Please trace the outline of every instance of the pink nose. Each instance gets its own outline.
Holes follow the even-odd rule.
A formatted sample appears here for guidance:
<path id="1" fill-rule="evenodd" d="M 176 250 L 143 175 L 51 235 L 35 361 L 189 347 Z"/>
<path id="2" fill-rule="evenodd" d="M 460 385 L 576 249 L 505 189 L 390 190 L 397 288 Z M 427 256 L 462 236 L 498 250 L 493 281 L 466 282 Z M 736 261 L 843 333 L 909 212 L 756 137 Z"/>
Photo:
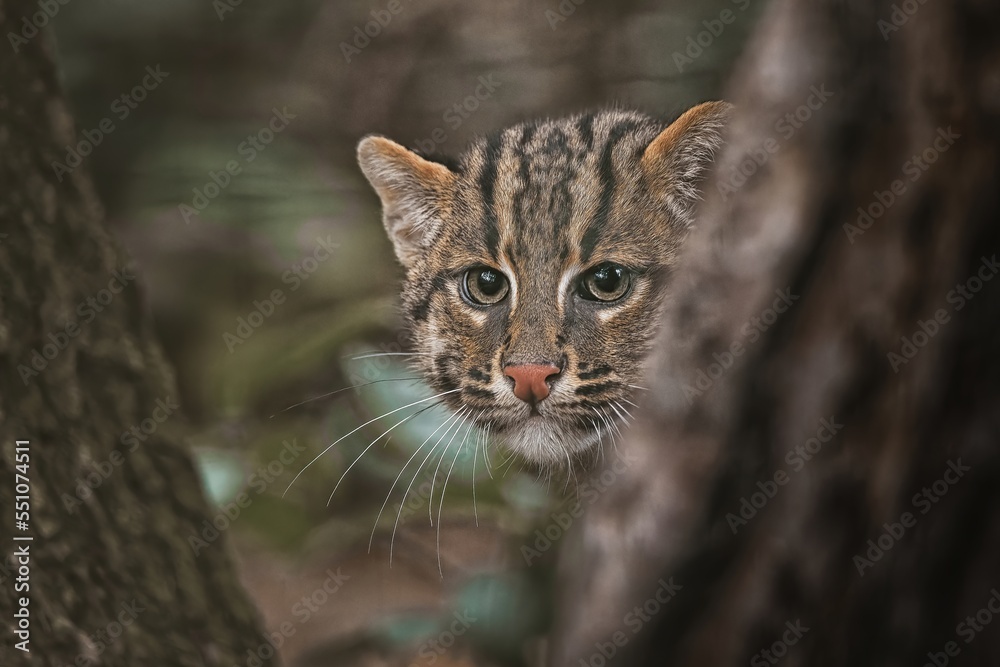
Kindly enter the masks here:
<path id="1" fill-rule="evenodd" d="M 504 367 L 504 374 L 513 379 L 515 384 L 513 392 L 518 399 L 533 404 L 542 400 L 549 395 L 549 388 L 546 379 L 561 372 L 557 366 L 550 364 L 523 364 Z"/>

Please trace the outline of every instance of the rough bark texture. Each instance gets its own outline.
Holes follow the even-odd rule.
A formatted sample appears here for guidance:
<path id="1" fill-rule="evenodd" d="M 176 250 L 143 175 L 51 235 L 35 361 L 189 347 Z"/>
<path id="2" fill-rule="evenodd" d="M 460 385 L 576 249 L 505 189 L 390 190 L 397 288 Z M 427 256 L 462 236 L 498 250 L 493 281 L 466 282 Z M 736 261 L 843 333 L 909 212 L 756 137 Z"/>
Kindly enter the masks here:
<path id="1" fill-rule="evenodd" d="M 127 260 L 107 232 L 85 165 L 59 177 L 50 165 L 65 158 L 67 147 L 75 143 L 74 130 L 43 32 L 0 57 L 0 366 L 0 502 L 3 530 L 0 606 L 0 663 L 7 665 L 244 665 L 248 650 L 257 651 L 262 642 L 255 611 L 240 587 L 223 539 L 195 555 L 187 538 L 200 531 L 209 513 L 184 440 L 183 416 L 169 405 L 176 399 L 172 375 L 154 338 Z M 31 519 L 28 531 L 14 530 L 15 440 L 30 440 Z M 36 2 L 0 0 L 0 33 L 8 50 L 8 32 L 21 33 L 22 18 L 40 10 Z M 15 649 L 14 616 L 17 597 L 30 597 L 30 655 Z M 30 543 L 30 592 L 15 592 L 16 566 L 10 561 L 13 550 Z M 134 427 L 148 430 L 132 440 L 122 436 Z M 34 536 L 32 542 L 12 542 L 11 533 Z"/>
<path id="2" fill-rule="evenodd" d="M 736 77 L 732 99 L 740 109 L 677 279 L 645 402 L 648 411 L 627 445 L 637 461 L 592 510 L 567 559 L 560 625 L 553 642 L 554 665 L 772 665 L 762 649 L 784 665 L 916 665 L 927 664 L 1000 665 L 1000 617 L 971 636 L 967 624 L 1000 588 L 1000 285 L 994 260 L 1000 252 L 1000 136 L 1000 5 L 984 1 L 891 3 L 778 1 L 771 6 Z M 833 94 L 789 135 L 776 123 L 823 86 Z M 743 325 L 763 316 L 785 289 L 799 298 L 753 337 Z M 671 576 L 679 587 L 669 602 L 635 613 Z M 751 165 L 763 163 L 737 192 L 720 193 L 740 164 Z M 859 226 L 859 206 L 872 212 L 872 222 Z M 788 453 L 807 446 L 820 450 L 806 458 Z M 798 620 L 808 631 L 785 633 Z M 926 152 L 926 170 L 912 161 Z M 947 472 L 959 459 L 966 472 Z M 934 143 L 950 130 L 959 137 Z M 837 434 L 820 431 L 822 418 Z M 734 341 L 744 348 L 729 358 Z"/>

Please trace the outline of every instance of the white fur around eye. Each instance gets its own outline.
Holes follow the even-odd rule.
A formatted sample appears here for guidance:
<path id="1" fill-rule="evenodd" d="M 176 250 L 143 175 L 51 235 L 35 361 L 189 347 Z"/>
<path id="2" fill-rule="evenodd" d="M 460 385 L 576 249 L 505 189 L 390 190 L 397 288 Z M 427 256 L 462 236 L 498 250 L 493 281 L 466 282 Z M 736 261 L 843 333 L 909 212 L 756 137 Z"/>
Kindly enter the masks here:
<path id="1" fill-rule="evenodd" d="M 560 280 L 558 290 L 557 305 L 560 316 L 565 312 L 566 299 L 570 296 L 571 291 L 570 286 L 580 274 L 580 267 L 574 265 L 565 272 Z"/>
<path id="2" fill-rule="evenodd" d="M 511 313 L 517 307 L 518 291 L 517 281 L 514 272 L 512 268 L 505 258 L 500 257 L 499 267 L 508 280 L 510 293 L 507 298 L 511 299 Z"/>

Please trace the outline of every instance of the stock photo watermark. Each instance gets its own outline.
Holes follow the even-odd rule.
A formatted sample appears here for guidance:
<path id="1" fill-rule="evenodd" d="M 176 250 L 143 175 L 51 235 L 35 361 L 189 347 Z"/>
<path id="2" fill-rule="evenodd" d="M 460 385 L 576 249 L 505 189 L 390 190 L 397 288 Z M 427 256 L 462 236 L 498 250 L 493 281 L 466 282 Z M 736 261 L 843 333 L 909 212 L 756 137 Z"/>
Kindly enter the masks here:
<path id="1" fill-rule="evenodd" d="M 825 83 L 818 86 L 810 86 L 808 95 L 803 103 L 777 119 L 773 125 L 774 135 L 766 137 L 753 148 L 745 152 L 745 157 L 725 175 L 720 173 L 715 187 L 726 202 L 730 196 L 738 192 L 758 170 L 766 165 L 772 156 L 781 151 L 782 141 L 787 142 L 834 96 L 834 92 L 827 90 Z"/>
<path id="2" fill-rule="evenodd" d="M 872 567 L 905 536 L 908 530 L 915 526 L 919 517 L 909 510 L 901 514 L 897 520 L 883 523 L 881 535 L 867 541 L 867 551 L 853 557 L 853 562 L 860 576 L 864 576 L 866 570 Z M 947 461 L 948 467 L 939 479 L 924 487 L 912 497 L 911 502 L 914 510 L 918 510 L 920 516 L 925 515 L 947 494 L 951 487 L 957 484 L 972 468 L 962 464 L 961 458 Z"/>
<path id="3" fill-rule="evenodd" d="M 705 53 L 725 31 L 726 27 L 736 21 L 738 15 L 732 10 L 727 8 L 720 11 L 718 17 L 701 21 L 705 29 L 694 35 L 689 35 L 686 40 L 687 45 L 683 53 L 676 51 L 672 54 L 673 61 L 679 73 L 683 73 L 685 68 L 693 63 Z M 751 4 L 751 0 L 731 0 L 740 12 L 744 12 Z"/>
<path id="4" fill-rule="evenodd" d="M 955 634 L 962 639 L 964 644 L 968 645 L 991 624 L 995 616 L 1000 615 L 1000 591 L 995 587 L 989 591 L 990 595 L 985 604 L 974 613 L 969 615 L 955 626 Z M 960 655 L 962 648 L 957 641 L 951 640 L 946 642 L 940 651 L 927 651 L 927 658 L 922 667 L 945 667 L 951 663 L 952 659 Z"/>
<path id="5" fill-rule="evenodd" d="M 917 182 L 921 177 L 961 136 L 950 127 L 938 128 L 935 139 L 919 155 L 914 154 L 903 164 L 900 170 L 905 179 L 901 178 L 894 179 L 885 191 L 873 191 L 874 200 L 865 207 L 859 206 L 857 210 L 858 216 L 854 224 L 846 223 L 842 225 L 849 242 L 853 245 L 856 237 L 863 235 L 895 202 L 907 192 L 908 184 Z"/>
<path id="6" fill-rule="evenodd" d="M 254 499 L 262 494 L 306 451 L 306 447 L 297 444 L 297 438 L 282 441 L 282 449 L 279 455 L 266 464 L 258 467 L 247 479 L 245 486 L 252 490 L 253 494 L 241 490 L 231 502 L 223 503 L 213 517 L 203 520 L 199 533 L 189 534 L 187 542 L 196 556 L 214 542 L 237 521 L 243 511 L 250 507 Z"/>
<path id="7" fill-rule="evenodd" d="M 924 320 L 918 320 L 915 329 L 909 336 L 905 335 L 901 337 L 899 350 L 887 352 L 887 360 L 894 373 L 899 373 L 901 367 L 909 363 L 941 330 L 943 326 L 951 321 L 951 315 L 946 308 L 938 308 L 931 318 Z M 994 254 L 991 258 L 981 257 L 981 263 L 975 275 L 971 276 L 963 283 L 959 283 L 946 294 L 946 301 L 954 312 L 961 311 L 966 305 L 1000 270 L 1000 266 Z"/>
<path id="8" fill-rule="evenodd" d="M 371 19 L 363 24 L 354 26 L 350 43 L 346 41 L 341 41 L 339 46 L 345 60 L 348 64 L 377 38 L 381 35 L 384 30 L 389 26 L 393 19 L 405 10 L 404 0 L 389 0 L 384 8 L 372 9 L 370 13 Z M 414 0 L 405 0 L 405 4 L 410 4 Z"/>
<path id="9" fill-rule="evenodd" d="M 230 159 L 218 171 L 210 170 L 207 175 L 208 179 L 203 185 L 192 189 L 193 196 L 189 203 L 178 204 L 178 210 L 185 222 L 190 225 L 192 219 L 197 217 L 242 173 L 244 168 L 255 160 L 288 126 L 298 115 L 289 112 L 286 105 L 281 110 L 272 107 L 272 115 L 264 126 L 255 133 L 249 135 L 236 147 L 236 153 L 241 159 Z"/>
<path id="10" fill-rule="evenodd" d="M 657 582 L 660 586 L 642 604 L 637 605 L 623 616 L 622 623 L 623 629 L 615 631 L 607 641 L 594 642 L 595 651 L 588 656 L 579 660 L 578 667 L 604 667 L 649 622 L 682 590 L 683 586 L 674 582 L 673 576 L 665 580 L 661 578 Z M 631 630 L 631 634 L 626 633 L 625 629 Z"/>
<path id="11" fill-rule="evenodd" d="M 36 36 L 59 12 L 62 6 L 69 4 L 72 0 L 40 0 L 37 4 L 38 10 L 21 18 L 21 30 L 17 33 L 9 31 L 7 37 L 15 54 L 19 53 L 20 48 Z"/>
<path id="12" fill-rule="evenodd" d="M 884 40 L 888 41 L 891 35 L 903 27 L 917 12 L 928 0 L 904 0 L 904 2 L 891 4 L 891 10 L 888 19 L 879 19 L 876 24 Z"/>
<path id="13" fill-rule="evenodd" d="M 279 307 L 285 304 L 288 295 L 298 290 L 321 266 L 333 256 L 333 252 L 340 245 L 332 241 L 332 236 L 328 235 L 324 238 L 316 237 L 312 252 L 293 264 L 281 276 L 282 284 L 289 286 L 288 294 L 282 288 L 275 288 L 263 299 L 252 301 L 253 308 L 245 315 L 236 317 L 236 326 L 232 332 L 228 331 L 223 332 L 222 339 L 231 355 L 243 344 L 271 317 L 278 311 Z"/>
<path id="14" fill-rule="evenodd" d="M 567 502 L 549 516 L 550 521 L 544 526 L 535 530 L 532 536 L 534 538 L 531 543 L 522 545 L 520 549 L 521 554 L 528 566 L 552 548 L 567 532 L 576 521 L 584 515 L 586 509 L 593 505 L 620 477 L 631 466 L 632 461 L 620 453 L 613 463 L 593 478 L 582 483 L 579 487 L 576 499 Z"/>
<path id="15" fill-rule="evenodd" d="M 138 84 L 114 100 L 109 107 L 110 114 L 101 119 L 94 128 L 84 130 L 80 133 L 81 137 L 75 145 L 65 147 L 66 154 L 62 162 L 52 161 L 51 166 L 59 182 L 81 164 L 85 157 L 89 156 L 97 146 L 101 145 L 107 136 L 117 129 L 114 119 L 124 122 L 146 97 L 157 88 L 171 73 L 162 71 L 158 63 L 155 67 L 146 66 L 146 73 Z"/>
<path id="16" fill-rule="evenodd" d="M 452 614 L 453 619 L 449 625 L 436 636 L 425 641 L 417 649 L 418 656 L 422 659 L 421 663 L 411 663 L 410 667 L 417 667 L 433 665 L 442 656 L 467 632 L 478 619 L 470 613 L 468 609 L 464 609 L 461 613 L 457 611 Z"/>
<path id="17" fill-rule="evenodd" d="M 489 100 L 502 83 L 494 79 L 495 75 L 491 74 L 478 77 L 478 84 L 472 93 L 446 109 L 442 116 L 442 120 L 452 132 L 456 131 L 472 114 L 480 108 L 482 102 Z M 416 140 L 413 144 L 417 149 L 427 154 L 433 154 L 438 147 L 448 141 L 449 135 L 445 129 L 439 126 L 433 130 L 427 138 Z"/>
<path id="18" fill-rule="evenodd" d="M 326 579 L 310 593 L 301 597 L 288 611 L 296 622 L 287 620 L 276 625 L 275 631 L 262 633 L 265 640 L 255 648 L 246 650 L 246 659 L 242 664 L 246 667 L 263 667 L 264 661 L 269 660 L 275 656 L 286 641 L 297 633 L 299 627 L 305 624 L 331 600 L 352 577 L 343 573 L 339 567 L 334 571 L 330 569 L 325 570 Z"/>
<path id="19" fill-rule="evenodd" d="M 734 535 L 760 512 L 778 493 L 780 489 L 791 481 L 791 475 L 783 468 L 779 468 L 769 478 L 756 482 L 757 491 L 747 496 L 741 496 L 738 511 L 725 514 L 726 521 Z M 835 417 L 821 419 L 816 434 L 787 452 L 783 460 L 790 466 L 792 474 L 800 472 L 806 464 L 819 454 L 827 443 L 831 442 L 843 426 L 836 421 Z"/>
<path id="20" fill-rule="evenodd" d="M 99 290 L 79 303 L 74 311 L 77 318 L 70 317 L 58 330 L 47 334 L 48 342 L 41 347 L 32 350 L 27 360 L 18 365 L 18 373 L 25 386 L 34 378 L 46 370 L 50 362 L 69 346 L 70 341 L 80 335 L 83 329 L 97 318 L 98 314 L 104 311 L 126 287 L 136 279 L 136 275 L 131 272 L 131 264 L 114 271 L 106 287 Z"/>
<path id="21" fill-rule="evenodd" d="M 561 23 L 565 22 L 569 17 L 573 15 L 578 7 L 584 4 L 587 0 L 561 0 L 557 6 L 556 10 L 546 9 L 544 15 L 551 29 L 555 31 Z"/>
<path id="22" fill-rule="evenodd" d="M 810 629 L 802 624 L 802 620 L 798 619 L 794 622 L 786 621 L 785 629 L 780 638 L 776 640 L 767 648 L 763 649 L 753 656 L 750 661 L 751 667 L 766 667 L 777 664 L 787 653 L 790 647 L 796 645 L 800 640 Z"/>
<path id="23" fill-rule="evenodd" d="M 699 368 L 692 382 L 685 383 L 682 387 L 684 398 L 689 406 L 693 404 L 695 398 L 699 397 L 713 387 L 715 383 L 733 367 L 737 358 L 743 355 L 777 320 L 780 315 L 786 312 L 801 297 L 792 293 L 789 288 L 775 290 L 777 297 L 768 308 L 762 311 L 759 316 L 752 316 L 739 330 L 743 340 L 734 341 L 725 351 L 712 353 L 714 361 L 705 368 Z"/>
<path id="24" fill-rule="evenodd" d="M 168 420 L 181 407 L 169 396 L 156 400 L 156 406 L 149 417 L 120 434 L 119 442 L 128 449 L 123 450 L 118 448 L 113 449 L 107 459 L 92 463 L 87 474 L 77 477 L 73 495 L 64 492 L 61 497 L 64 506 L 69 513 L 74 514 L 80 505 L 85 501 L 119 468 L 123 465 L 127 454 L 133 452 L 144 442 L 158 430 L 159 426 Z"/>

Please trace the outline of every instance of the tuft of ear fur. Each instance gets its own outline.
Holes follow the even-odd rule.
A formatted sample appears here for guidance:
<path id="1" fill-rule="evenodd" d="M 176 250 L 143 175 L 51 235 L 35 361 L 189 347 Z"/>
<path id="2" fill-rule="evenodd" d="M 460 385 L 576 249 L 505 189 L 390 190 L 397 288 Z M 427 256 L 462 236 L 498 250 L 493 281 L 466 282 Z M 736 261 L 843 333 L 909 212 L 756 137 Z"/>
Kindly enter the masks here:
<path id="1" fill-rule="evenodd" d="M 718 150 L 723 142 L 723 131 L 734 109 L 730 103 L 720 101 L 704 102 L 688 110 L 661 132 L 644 151 L 641 161 L 641 167 L 653 190 L 665 199 L 683 226 L 691 225 L 695 205 L 700 198 L 700 185 Z"/>
<path id="2" fill-rule="evenodd" d="M 445 166 L 425 159 L 395 142 L 381 136 L 367 136 L 358 144 L 357 154 L 360 168 L 379 196 L 383 209 L 383 221 L 399 261 L 407 268 L 411 267 L 423 249 L 429 245 L 439 228 L 441 212 L 448 207 L 449 195 L 457 176 Z"/>

